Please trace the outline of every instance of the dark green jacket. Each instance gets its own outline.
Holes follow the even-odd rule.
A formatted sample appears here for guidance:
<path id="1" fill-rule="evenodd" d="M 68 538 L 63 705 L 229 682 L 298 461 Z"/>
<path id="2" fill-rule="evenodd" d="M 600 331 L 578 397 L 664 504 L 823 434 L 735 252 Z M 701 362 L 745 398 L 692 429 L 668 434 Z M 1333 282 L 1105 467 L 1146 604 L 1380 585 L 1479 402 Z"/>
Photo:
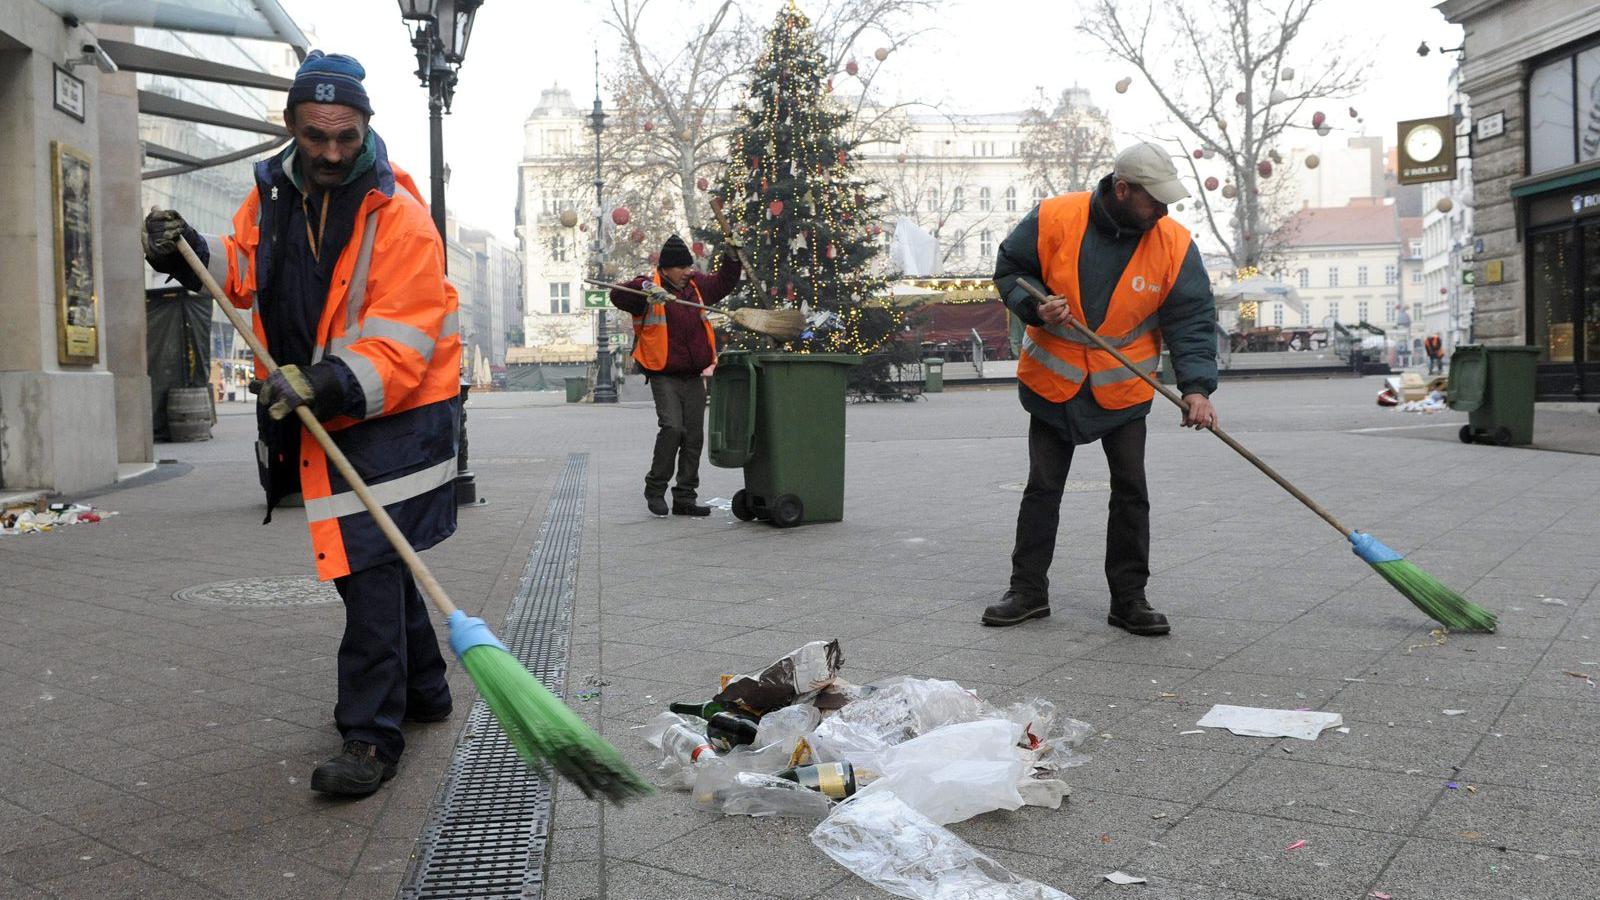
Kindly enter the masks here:
<path id="1" fill-rule="evenodd" d="M 1180 393 L 1212 394 L 1217 386 L 1214 298 L 1198 247 L 1192 241 L 1179 273 L 1158 314 L 1164 349 L 1170 350 Z M 1120 228 L 1103 206 L 1099 196 L 1112 185 L 1109 174 L 1096 187 L 1091 198 L 1090 221 L 1081 245 L 1078 268 L 1082 307 L 1089 327 L 1097 329 L 1104 321 L 1112 292 L 1143 235 Z M 1017 281 L 1025 275 L 1037 286 L 1043 286 L 1042 269 L 1038 253 L 1038 207 L 1034 208 L 1008 235 L 999 248 L 994 279 L 1007 308 L 1029 325 L 1043 326 L 1035 301 Z M 1091 390 L 1081 390 L 1065 403 L 1052 403 L 1019 383 L 1020 400 L 1028 412 L 1060 428 L 1076 443 L 1093 442 L 1120 425 L 1148 415 L 1152 402 L 1112 411 L 1096 404 Z"/>

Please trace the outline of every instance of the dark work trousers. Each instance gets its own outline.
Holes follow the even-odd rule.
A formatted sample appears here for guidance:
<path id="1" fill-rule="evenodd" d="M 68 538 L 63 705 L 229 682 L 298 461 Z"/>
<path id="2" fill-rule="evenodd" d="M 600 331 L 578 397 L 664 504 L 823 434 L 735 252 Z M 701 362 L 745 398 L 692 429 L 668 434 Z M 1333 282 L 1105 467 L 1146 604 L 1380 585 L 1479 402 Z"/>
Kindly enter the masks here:
<path id="1" fill-rule="evenodd" d="M 409 707 L 414 712 L 434 712 L 451 705 L 445 667 L 424 599 L 404 562 L 394 561 L 335 579 L 335 585 L 346 606 L 346 627 L 338 654 L 338 697 L 335 709 L 335 720 L 343 739 L 374 743 L 381 758 L 397 762 L 405 746 L 400 726 Z"/>
<path id="2" fill-rule="evenodd" d="M 676 465 L 676 483 L 673 488 L 674 503 L 692 503 L 697 498 L 699 462 L 704 442 L 704 426 L 706 391 L 703 379 L 699 374 L 686 375 L 650 374 L 648 378 L 658 419 L 659 430 L 655 441 L 652 465 L 645 478 L 646 497 L 664 497 Z"/>
<path id="3" fill-rule="evenodd" d="M 1149 501 L 1144 469 L 1146 421 L 1142 417 L 1113 429 L 1100 439 L 1109 466 L 1111 482 L 1105 572 L 1112 600 L 1144 599 L 1149 573 Z M 1048 572 L 1055 549 L 1061 501 L 1075 446 L 1060 430 L 1037 417 L 1030 417 L 1029 440 L 1029 476 L 1019 509 L 1010 589 L 1031 598 L 1048 599 Z"/>

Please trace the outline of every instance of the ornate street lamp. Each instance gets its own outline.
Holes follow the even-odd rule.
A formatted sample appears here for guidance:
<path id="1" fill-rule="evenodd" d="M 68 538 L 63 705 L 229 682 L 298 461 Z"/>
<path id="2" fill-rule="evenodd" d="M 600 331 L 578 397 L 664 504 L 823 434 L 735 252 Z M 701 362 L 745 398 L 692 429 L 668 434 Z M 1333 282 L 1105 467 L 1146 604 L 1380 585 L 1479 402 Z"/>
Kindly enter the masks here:
<path id="1" fill-rule="evenodd" d="M 594 250 L 595 279 L 605 281 L 604 248 L 605 216 L 603 206 L 603 186 L 601 136 L 605 126 L 606 115 L 603 111 L 599 83 L 598 51 L 596 47 L 595 54 L 595 78 L 596 92 L 591 113 L 588 118 L 595 137 L 595 162 L 594 179 L 597 215 Z M 596 349 L 597 374 L 592 397 L 593 403 L 615 403 L 619 400 L 613 378 L 613 369 L 608 306 L 597 310 Z"/>
<path id="2" fill-rule="evenodd" d="M 445 251 L 445 262 L 448 267 L 445 187 L 446 177 L 442 133 L 442 115 L 449 112 L 457 79 L 457 71 L 463 62 L 474 18 L 483 0 L 398 0 L 400 14 L 410 29 L 418 66 L 416 75 L 429 92 L 431 213 Z M 462 375 L 460 388 L 460 445 L 455 485 L 457 506 L 481 504 L 476 494 L 475 477 L 468 467 L 468 443 L 466 427 L 466 408 L 471 380 Z"/>

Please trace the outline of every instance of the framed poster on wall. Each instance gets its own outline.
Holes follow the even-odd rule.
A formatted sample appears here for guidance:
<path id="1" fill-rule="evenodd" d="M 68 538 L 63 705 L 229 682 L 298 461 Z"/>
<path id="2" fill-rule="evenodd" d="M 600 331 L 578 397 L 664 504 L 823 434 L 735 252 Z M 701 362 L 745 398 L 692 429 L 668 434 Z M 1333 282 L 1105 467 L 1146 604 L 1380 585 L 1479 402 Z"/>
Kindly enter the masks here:
<path id="1" fill-rule="evenodd" d="M 64 364 L 96 364 L 99 360 L 98 329 L 98 299 L 94 266 L 91 161 L 85 153 L 59 141 L 53 141 L 51 154 L 53 193 L 55 280 L 57 303 L 58 361 Z"/>

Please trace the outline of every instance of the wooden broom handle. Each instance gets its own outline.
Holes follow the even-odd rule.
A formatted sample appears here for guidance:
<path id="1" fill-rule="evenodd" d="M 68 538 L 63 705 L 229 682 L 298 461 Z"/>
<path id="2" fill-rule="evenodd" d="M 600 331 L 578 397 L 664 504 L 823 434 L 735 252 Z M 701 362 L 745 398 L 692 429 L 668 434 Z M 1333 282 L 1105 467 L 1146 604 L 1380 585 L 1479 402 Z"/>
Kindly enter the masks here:
<path id="1" fill-rule="evenodd" d="M 1206 426 L 1213 434 L 1346 537 L 1352 533 L 1335 517 L 1262 460 L 1219 427 Z M 1102 337 L 1069 315 L 1065 323 L 1097 347 L 1113 356 L 1117 361 L 1187 413 L 1188 405 L 1176 392 L 1145 372 Z M 1053 298 L 1024 277 L 1019 277 L 1016 282 L 1023 287 L 1041 304 Z"/>
<path id="2" fill-rule="evenodd" d="M 624 284 L 610 282 L 584 277 L 583 282 L 593 285 L 645 297 L 651 297 L 650 292 L 630 287 Z M 706 305 L 673 296 L 671 299 L 675 302 L 700 309 L 704 311 L 716 313 L 723 313 L 723 311 Z"/>
<path id="3" fill-rule="evenodd" d="M 442 615 L 449 617 L 457 608 L 383 507 L 371 494 L 367 486 L 325 429 L 313 414 L 307 403 L 294 408 L 301 422 L 314 438 L 364 505 L 424 591 Z M 277 371 L 279 367 L 237 310 L 226 297 L 221 288 L 184 238 L 180 236 L 177 241 L 178 250 L 246 343 L 257 359 L 265 365 L 269 373 Z"/>

